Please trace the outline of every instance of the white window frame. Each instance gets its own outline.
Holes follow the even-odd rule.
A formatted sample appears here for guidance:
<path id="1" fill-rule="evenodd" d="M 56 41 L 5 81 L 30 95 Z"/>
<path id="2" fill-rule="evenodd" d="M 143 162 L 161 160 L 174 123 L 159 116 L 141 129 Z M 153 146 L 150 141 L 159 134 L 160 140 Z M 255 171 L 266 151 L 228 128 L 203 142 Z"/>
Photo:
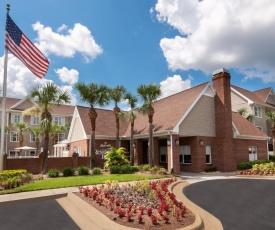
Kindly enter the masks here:
<path id="1" fill-rule="evenodd" d="M 160 150 L 159 148 L 160 154 L 160 163 L 167 163 L 167 146 L 160 146 Z M 165 161 L 162 161 L 162 156 L 165 156 Z"/>
<path id="2" fill-rule="evenodd" d="M 10 142 L 19 142 L 19 134 L 17 132 L 11 131 L 10 134 Z M 15 140 L 12 139 L 16 138 L 15 139 Z"/>
<path id="3" fill-rule="evenodd" d="M 11 114 L 11 123 L 13 124 L 18 123 L 22 123 L 23 122 L 23 118 L 21 114 L 17 114 L 13 113 L 15 114 Z"/>
<path id="4" fill-rule="evenodd" d="M 259 106 L 254 106 L 254 115 L 255 117 L 262 118 L 262 108 Z"/>
<path id="5" fill-rule="evenodd" d="M 58 125 L 61 126 L 65 126 L 65 117 L 62 117 L 54 116 L 52 121 L 53 123 Z"/>
<path id="6" fill-rule="evenodd" d="M 36 140 L 36 136 L 32 133 L 30 133 L 30 142 L 35 142 Z"/>
<path id="7" fill-rule="evenodd" d="M 182 164 L 190 164 L 192 163 L 191 152 L 191 146 L 189 145 L 182 145 L 184 146 L 180 146 L 180 159 L 182 156 L 182 161 L 179 162 Z M 185 156 L 190 156 L 190 162 L 186 162 L 185 160 Z"/>
<path id="8" fill-rule="evenodd" d="M 211 146 L 206 145 L 206 149 L 205 147 L 206 153 L 206 164 L 212 164 L 212 155 Z M 207 156 L 209 156 L 209 162 L 207 162 Z"/>
<path id="9" fill-rule="evenodd" d="M 257 146 L 249 146 L 248 149 L 249 156 L 251 156 L 250 154 L 253 154 L 253 159 L 252 159 L 249 157 L 249 161 L 257 160 L 258 152 Z"/>
<path id="10" fill-rule="evenodd" d="M 40 123 L 40 118 L 36 116 L 31 116 L 30 119 L 30 125 L 39 125 Z"/>

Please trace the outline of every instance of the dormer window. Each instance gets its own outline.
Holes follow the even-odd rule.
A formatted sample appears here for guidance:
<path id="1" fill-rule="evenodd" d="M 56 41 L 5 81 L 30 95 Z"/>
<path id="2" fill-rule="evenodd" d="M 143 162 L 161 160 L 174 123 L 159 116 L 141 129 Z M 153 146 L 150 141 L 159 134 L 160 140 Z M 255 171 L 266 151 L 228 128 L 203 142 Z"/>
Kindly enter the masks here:
<path id="1" fill-rule="evenodd" d="M 257 117 L 262 118 L 262 112 L 261 107 L 258 106 L 254 106 L 254 116 Z"/>

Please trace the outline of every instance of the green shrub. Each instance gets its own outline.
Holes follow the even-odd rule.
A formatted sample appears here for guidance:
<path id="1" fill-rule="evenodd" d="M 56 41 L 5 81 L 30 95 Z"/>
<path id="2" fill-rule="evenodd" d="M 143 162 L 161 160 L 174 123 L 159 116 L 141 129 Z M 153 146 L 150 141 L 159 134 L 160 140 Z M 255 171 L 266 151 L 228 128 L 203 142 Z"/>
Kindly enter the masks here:
<path id="1" fill-rule="evenodd" d="M 205 169 L 205 172 L 216 172 L 217 170 L 217 168 L 215 167 L 209 167 Z"/>
<path id="2" fill-rule="evenodd" d="M 150 171 L 150 167 L 149 164 L 146 164 L 138 166 L 140 167 L 140 171 Z"/>
<path id="3" fill-rule="evenodd" d="M 119 148 L 117 149 L 113 147 L 111 147 L 106 153 L 105 158 L 106 162 L 104 164 L 104 168 L 110 168 L 112 166 L 116 166 L 129 165 L 129 162 L 126 155 L 125 148 Z"/>
<path id="4" fill-rule="evenodd" d="M 269 160 L 275 162 L 275 155 L 269 155 Z"/>
<path id="5" fill-rule="evenodd" d="M 109 167 L 110 173 L 111 174 L 121 174 L 121 166 L 113 165 L 115 166 L 111 166 Z"/>
<path id="6" fill-rule="evenodd" d="M 51 178 L 59 177 L 59 171 L 56 169 L 50 169 L 48 172 L 48 176 Z"/>
<path id="7" fill-rule="evenodd" d="M 269 163 L 273 161 L 269 160 L 256 160 L 254 161 L 246 162 L 242 162 L 237 164 L 237 169 L 241 170 L 250 169 L 251 169 L 253 165 L 258 164 Z"/>
<path id="8" fill-rule="evenodd" d="M 165 168 L 161 167 L 160 167 L 158 171 L 158 174 L 162 174 L 163 175 L 167 173 L 167 170 Z"/>
<path id="9" fill-rule="evenodd" d="M 17 170 L 4 170 L 4 171 L 0 173 L 0 180 L 5 180 L 9 178 L 14 178 L 12 177 L 20 176 L 22 174 L 26 174 L 27 172 L 27 170 L 23 169 L 19 169 Z"/>
<path id="10" fill-rule="evenodd" d="M 101 169 L 97 167 L 93 168 L 93 174 L 97 175 L 100 174 L 101 174 Z"/>
<path id="11" fill-rule="evenodd" d="M 157 173 L 159 169 L 159 167 L 155 165 L 156 166 L 154 166 L 149 169 L 151 172 L 152 173 Z"/>
<path id="12" fill-rule="evenodd" d="M 75 171 L 73 168 L 64 168 L 63 171 L 63 175 L 64 177 L 73 176 Z"/>
<path id="13" fill-rule="evenodd" d="M 132 173 L 136 172 L 140 172 L 138 171 L 140 170 L 138 166 L 131 166 L 132 168 Z"/>
<path id="14" fill-rule="evenodd" d="M 78 170 L 78 175 L 89 175 L 89 168 L 84 166 L 80 166 L 77 170 Z"/>

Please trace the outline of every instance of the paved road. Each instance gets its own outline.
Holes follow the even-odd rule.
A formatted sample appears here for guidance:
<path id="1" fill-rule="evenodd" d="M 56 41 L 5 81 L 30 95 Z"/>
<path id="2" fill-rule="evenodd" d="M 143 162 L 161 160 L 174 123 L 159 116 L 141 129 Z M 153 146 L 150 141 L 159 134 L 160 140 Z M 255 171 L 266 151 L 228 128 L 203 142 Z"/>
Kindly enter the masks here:
<path id="1" fill-rule="evenodd" d="M 220 220 L 225 230 L 275 230 L 275 180 L 249 179 L 227 179 L 225 180 L 210 180 L 192 184 L 186 187 L 183 191 L 184 193 L 190 200 L 198 205 L 212 214 Z"/>
<path id="2" fill-rule="evenodd" d="M 54 230 L 56 229 L 61 230 L 79 230 L 79 227 L 75 223 L 62 208 L 55 199 L 57 197 L 53 197 L 55 198 L 24 200 L 25 201 L 9 202 L 4 204 L 0 203 L 0 229 L 3 230 Z"/>

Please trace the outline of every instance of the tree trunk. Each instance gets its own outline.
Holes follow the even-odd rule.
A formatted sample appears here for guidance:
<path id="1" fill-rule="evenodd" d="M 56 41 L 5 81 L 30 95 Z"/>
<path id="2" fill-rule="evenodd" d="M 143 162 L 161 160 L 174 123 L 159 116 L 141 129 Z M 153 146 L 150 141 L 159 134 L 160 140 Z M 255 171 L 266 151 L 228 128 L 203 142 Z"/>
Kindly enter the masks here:
<path id="1" fill-rule="evenodd" d="M 49 132 L 45 132 L 44 135 L 44 139 L 43 154 L 43 166 L 42 173 L 45 174 L 48 170 L 47 159 L 48 161 L 48 154 L 49 138 Z"/>
<path id="2" fill-rule="evenodd" d="M 90 150 L 91 157 L 90 168 L 92 169 L 96 166 L 95 163 L 95 137 L 96 121 L 97 115 L 96 110 L 92 107 L 91 107 L 88 114 L 90 119 L 91 125 L 91 149 L 90 147 L 91 151 Z"/>
<path id="3" fill-rule="evenodd" d="M 275 123 L 272 128 L 272 137 L 273 151 L 273 155 L 275 155 Z"/>
<path id="4" fill-rule="evenodd" d="M 130 144 L 130 164 L 133 165 L 134 165 L 134 146 L 133 148 L 134 143 L 133 139 L 134 131 L 134 122 L 131 122 L 131 129 Z"/>
<path id="5" fill-rule="evenodd" d="M 150 104 L 147 109 L 147 112 L 149 120 L 149 147 L 148 156 L 149 166 L 152 167 L 154 166 L 154 161 L 153 156 L 154 156 L 153 139 L 153 119 L 154 109 Z"/>
<path id="6" fill-rule="evenodd" d="M 118 149 L 120 147 L 119 142 L 119 130 L 120 126 L 119 121 L 119 115 L 118 115 L 120 111 L 120 108 L 116 106 L 115 106 L 113 110 L 115 114 L 116 124 L 116 149 Z"/>

